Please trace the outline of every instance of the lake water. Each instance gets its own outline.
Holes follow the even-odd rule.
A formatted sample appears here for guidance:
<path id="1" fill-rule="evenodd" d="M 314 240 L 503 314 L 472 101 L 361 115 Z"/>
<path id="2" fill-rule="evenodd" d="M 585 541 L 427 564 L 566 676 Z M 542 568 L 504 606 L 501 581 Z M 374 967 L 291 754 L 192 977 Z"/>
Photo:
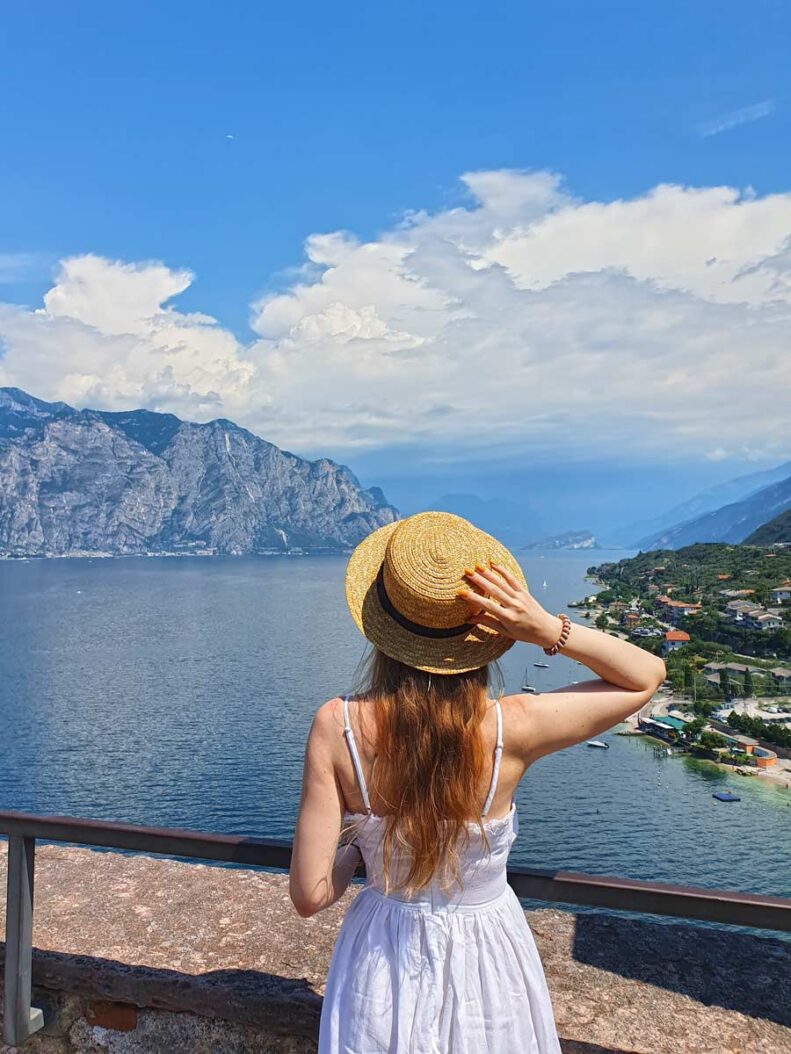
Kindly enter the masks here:
<path id="1" fill-rule="evenodd" d="M 314 708 L 349 686 L 364 646 L 346 610 L 343 594 L 345 558 L 165 558 L 0 562 L 0 808 L 266 836 L 290 836 L 297 806 L 304 744 Z M 521 828 L 512 859 L 528 865 L 791 895 L 791 795 L 755 780 L 747 781 L 690 758 L 656 758 L 647 742 L 608 734 L 609 752 L 578 746 L 542 760 L 529 771 L 517 794 Z M 622 553 L 524 553 L 523 566 L 534 591 L 552 612 L 593 590 L 584 579 L 587 565 Z M 581 667 L 560 656 L 544 671 L 533 669 L 539 650 L 518 643 L 501 661 L 507 690 L 518 691 L 527 665 L 532 682 L 547 689 L 587 675 Z M 732 805 L 714 801 L 711 791 L 736 781 L 742 801 Z"/>

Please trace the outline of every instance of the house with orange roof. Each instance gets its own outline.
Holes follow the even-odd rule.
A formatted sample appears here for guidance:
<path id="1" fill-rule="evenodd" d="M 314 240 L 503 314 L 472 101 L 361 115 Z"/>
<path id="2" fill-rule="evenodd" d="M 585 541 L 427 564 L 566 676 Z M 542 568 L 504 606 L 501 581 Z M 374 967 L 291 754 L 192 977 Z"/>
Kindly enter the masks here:
<path id="1" fill-rule="evenodd" d="M 662 648 L 665 653 L 677 650 L 690 642 L 690 635 L 682 630 L 670 630 L 665 633 Z"/>
<path id="2" fill-rule="evenodd" d="M 662 607 L 663 613 L 670 621 L 675 623 L 680 617 L 686 617 L 698 614 L 703 606 L 699 603 L 675 600 L 666 595 L 661 595 L 657 597 L 657 601 Z"/>

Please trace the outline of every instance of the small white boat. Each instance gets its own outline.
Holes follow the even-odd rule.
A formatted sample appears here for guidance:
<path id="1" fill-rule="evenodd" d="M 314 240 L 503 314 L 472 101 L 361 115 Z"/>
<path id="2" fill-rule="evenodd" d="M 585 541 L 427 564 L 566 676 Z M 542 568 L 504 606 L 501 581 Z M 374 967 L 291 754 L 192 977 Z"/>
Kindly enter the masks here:
<path id="1" fill-rule="evenodd" d="M 547 587 L 547 582 L 545 579 L 542 584 L 542 588 L 546 589 Z"/>
<path id="2" fill-rule="evenodd" d="M 536 694 L 538 690 L 533 686 L 529 683 L 528 674 L 528 667 L 525 668 L 524 678 L 522 686 L 522 692 L 530 694 Z"/>
<path id="3" fill-rule="evenodd" d="M 609 744 L 600 740 L 592 740 L 586 742 L 588 747 L 604 749 L 609 749 Z"/>
<path id="4" fill-rule="evenodd" d="M 549 664 L 542 662 L 538 661 L 533 663 L 533 666 L 537 668 L 549 668 Z"/>

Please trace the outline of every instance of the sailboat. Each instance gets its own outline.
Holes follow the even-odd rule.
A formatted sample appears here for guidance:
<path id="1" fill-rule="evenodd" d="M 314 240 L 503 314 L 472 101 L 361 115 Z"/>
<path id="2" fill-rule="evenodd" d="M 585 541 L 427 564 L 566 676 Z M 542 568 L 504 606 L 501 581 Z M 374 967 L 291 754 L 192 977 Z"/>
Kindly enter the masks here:
<path id="1" fill-rule="evenodd" d="M 522 686 L 522 692 L 533 694 L 537 694 L 537 688 L 531 685 L 528 680 L 528 667 L 525 668 L 524 678 Z"/>

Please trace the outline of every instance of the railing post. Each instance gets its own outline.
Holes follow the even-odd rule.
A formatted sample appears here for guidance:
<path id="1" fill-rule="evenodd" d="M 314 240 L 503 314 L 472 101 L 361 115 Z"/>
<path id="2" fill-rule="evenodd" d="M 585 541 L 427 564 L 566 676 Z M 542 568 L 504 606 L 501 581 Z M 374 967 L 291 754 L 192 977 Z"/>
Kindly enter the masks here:
<path id="1" fill-rule="evenodd" d="M 5 966 L 4 977 L 4 1041 L 12 1046 L 21 1046 L 30 1035 L 42 1027 L 44 1023 L 42 1010 L 31 1007 L 32 985 L 32 933 L 34 878 L 35 838 L 10 835 L 8 849 Z"/>

